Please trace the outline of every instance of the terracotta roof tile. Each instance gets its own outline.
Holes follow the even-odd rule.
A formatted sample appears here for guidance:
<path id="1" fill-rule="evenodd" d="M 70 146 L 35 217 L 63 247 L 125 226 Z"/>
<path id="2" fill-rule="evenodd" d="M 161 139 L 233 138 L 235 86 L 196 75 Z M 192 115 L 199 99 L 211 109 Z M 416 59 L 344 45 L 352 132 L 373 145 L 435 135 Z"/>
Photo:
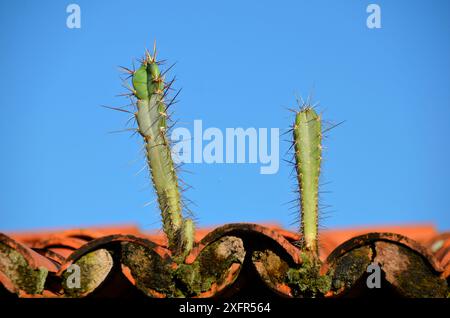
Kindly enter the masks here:
<path id="1" fill-rule="evenodd" d="M 427 241 L 426 246 L 428 246 L 439 262 L 444 269 L 444 277 L 449 280 L 450 274 L 450 233 L 446 232 L 448 233 L 443 233 L 434 237 Z"/>
<path id="2" fill-rule="evenodd" d="M 265 295 L 278 295 L 290 297 L 306 296 L 291 280 L 305 264 L 297 244 L 301 238 L 297 233 L 287 230 L 276 224 L 263 225 L 240 223 L 214 228 L 201 228 L 196 233 L 196 245 L 181 265 L 172 260 L 164 235 L 159 232 L 143 232 L 134 226 L 93 228 L 38 232 L 0 234 L 0 282 L 8 292 L 24 297 L 142 297 L 173 297 L 181 294 L 190 297 L 228 296 L 238 294 Z M 438 233 L 433 224 L 324 230 L 321 234 L 320 257 L 323 263 L 321 273 L 332 273 L 332 286 L 325 296 L 334 297 L 362 295 L 369 292 L 361 287 L 367 276 L 367 265 L 374 261 L 380 265 L 384 274 L 384 281 L 393 295 L 411 297 L 439 297 L 447 295 L 450 270 L 450 233 Z M 81 266 L 84 285 L 72 291 L 66 284 L 70 266 L 74 263 Z M 193 270 L 203 267 L 211 276 L 208 282 L 187 283 L 186 279 L 193 279 L 198 273 Z M 177 287 L 173 285 L 173 278 L 160 273 L 176 272 Z M 408 277 L 412 272 L 416 277 Z M 424 280 L 428 287 L 424 289 Z"/>

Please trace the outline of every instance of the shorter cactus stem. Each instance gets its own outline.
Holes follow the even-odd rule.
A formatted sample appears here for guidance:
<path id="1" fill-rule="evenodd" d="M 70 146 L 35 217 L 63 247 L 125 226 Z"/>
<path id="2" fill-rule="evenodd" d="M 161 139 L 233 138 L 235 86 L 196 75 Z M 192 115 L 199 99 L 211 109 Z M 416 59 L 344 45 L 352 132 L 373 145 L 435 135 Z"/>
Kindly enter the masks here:
<path id="1" fill-rule="evenodd" d="M 319 210 L 318 203 L 318 197 L 319 179 L 321 163 L 321 152 L 322 148 L 321 143 L 322 138 L 321 125 L 321 118 L 311 106 L 305 106 L 296 115 L 293 133 L 294 137 L 295 159 L 296 169 L 300 195 L 301 221 L 301 230 L 303 237 L 303 248 L 314 256 L 318 257 L 318 214 Z"/>

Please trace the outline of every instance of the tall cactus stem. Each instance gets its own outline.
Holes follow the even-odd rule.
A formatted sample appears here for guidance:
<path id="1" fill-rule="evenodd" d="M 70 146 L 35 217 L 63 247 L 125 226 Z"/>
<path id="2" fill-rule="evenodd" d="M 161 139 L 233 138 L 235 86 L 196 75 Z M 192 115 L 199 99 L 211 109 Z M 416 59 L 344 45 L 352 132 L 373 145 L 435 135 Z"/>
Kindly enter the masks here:
<path id="1" fill-rule="evenodd" d="M 182 213 L 182 204 L 179 185 L 175 167 L 172 158 L 170 144 L 167 134 L 167 107 L 164 99 L 169 85 L 165 83 L 164 77 L 161 73 L 156 58 L 156 49 L 153 56 L 147 51 L 140 67 L 132 73 L 133 93 L 137 100 L 136 104 L 137 108 L 136 116 L 139 134 L 144 138 L 147 161 L 162 217 L 163 230 L 167 237 L 169 248 L 175 254 L 187 254 L 192 247 L 194 234 L 193 223 L 189 220 L 184 220 Z"/>

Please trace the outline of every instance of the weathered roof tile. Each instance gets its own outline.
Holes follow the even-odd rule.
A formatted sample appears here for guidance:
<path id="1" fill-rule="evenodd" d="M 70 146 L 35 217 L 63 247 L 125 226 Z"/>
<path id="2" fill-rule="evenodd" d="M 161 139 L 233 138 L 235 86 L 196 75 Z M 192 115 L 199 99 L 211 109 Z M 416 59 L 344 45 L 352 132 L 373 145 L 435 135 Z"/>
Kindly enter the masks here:
<path id="1" fill-rule="evenodd" d="M 196 232 L 196 245 L 182 265 L 172 261 L 163 233 L 143 232 L 133 226 L 79 229 L 30 233 L 20 233 L 0 234 L 0 282 L 8 292 L 23 297 L 140 297 L 144 295 L 152 297 L 212 297 L 240 294 L 280 295 L 291 297 L 306 296 L 293 281 L 301 272 L 303 259 L 297 243 L 302 238 L 297 233 L 286 230 L 275 224 L 262 225 L 241 223 L 224 225 L 215 229 L 203 228 Z M 380 265 L 391 294 L 407 297 L 439 297 L 448 293 L 448 280 L 450 272 L 450 233 L 438 233 L 431 224 L 418 225 L 343 229 L 322 231 L 320 239 L 321 274 L 332 273 L 331 289 L 325 293 L 326 297 L 363 295 L 368 290 L 360 289 L 367 274 L 367 267 L 372 261 Z M 82 286 L 72 291 L 65 281 L 71 273 L 68 269 L 74 263 L 81 267 Z M 318 291 L 323 287 L 317 284 Z"/>

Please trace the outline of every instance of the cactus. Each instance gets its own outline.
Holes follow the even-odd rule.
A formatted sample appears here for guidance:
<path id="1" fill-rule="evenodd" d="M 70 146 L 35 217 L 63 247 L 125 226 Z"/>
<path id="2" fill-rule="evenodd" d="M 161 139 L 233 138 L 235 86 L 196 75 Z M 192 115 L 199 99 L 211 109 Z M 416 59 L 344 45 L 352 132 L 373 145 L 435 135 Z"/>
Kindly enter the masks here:
<path id="1" fill-rule="evenodd" d="M 301 231 L 303 235 L 303 248 L 314 256 L 318 256 L 318 246 L 317 242 L 318 230 L 318 195 L 319 179 L 321 164 L 321 152 L 322 148 L 321 143 L 322 138 L 321 123 L 321 118 L 310 105 L 302 107 L 296 114 L 295 123 L 293 128 L 293 132 L 295 151 L 295 163 L 300 196 L 301 220 Z"/>
<path id="2" fill-rule="evenodd" d="M 194 228 L 192 220 L 183 218 L 181 198 L 178 179 L 172 158 L 170 142 L 167 136 L 167 109 L 165 98 L 170 87 L 171 83 L 167 84 L 156 60 L 156 48 L 152 55 L 147 51 L 138 69 L 131 72 L 133 89 L 132 93 L 136 99 L 137 112 L 135 114 L 138 126 L 138 132 L 144 139 L 147 163 L 151 173 L 151 177 L 156 194 L 162 218 L 163 230 L 168 239 L 169 247 L 173 254 L 179 256 L 185 256 L 193 246 Z"/>

